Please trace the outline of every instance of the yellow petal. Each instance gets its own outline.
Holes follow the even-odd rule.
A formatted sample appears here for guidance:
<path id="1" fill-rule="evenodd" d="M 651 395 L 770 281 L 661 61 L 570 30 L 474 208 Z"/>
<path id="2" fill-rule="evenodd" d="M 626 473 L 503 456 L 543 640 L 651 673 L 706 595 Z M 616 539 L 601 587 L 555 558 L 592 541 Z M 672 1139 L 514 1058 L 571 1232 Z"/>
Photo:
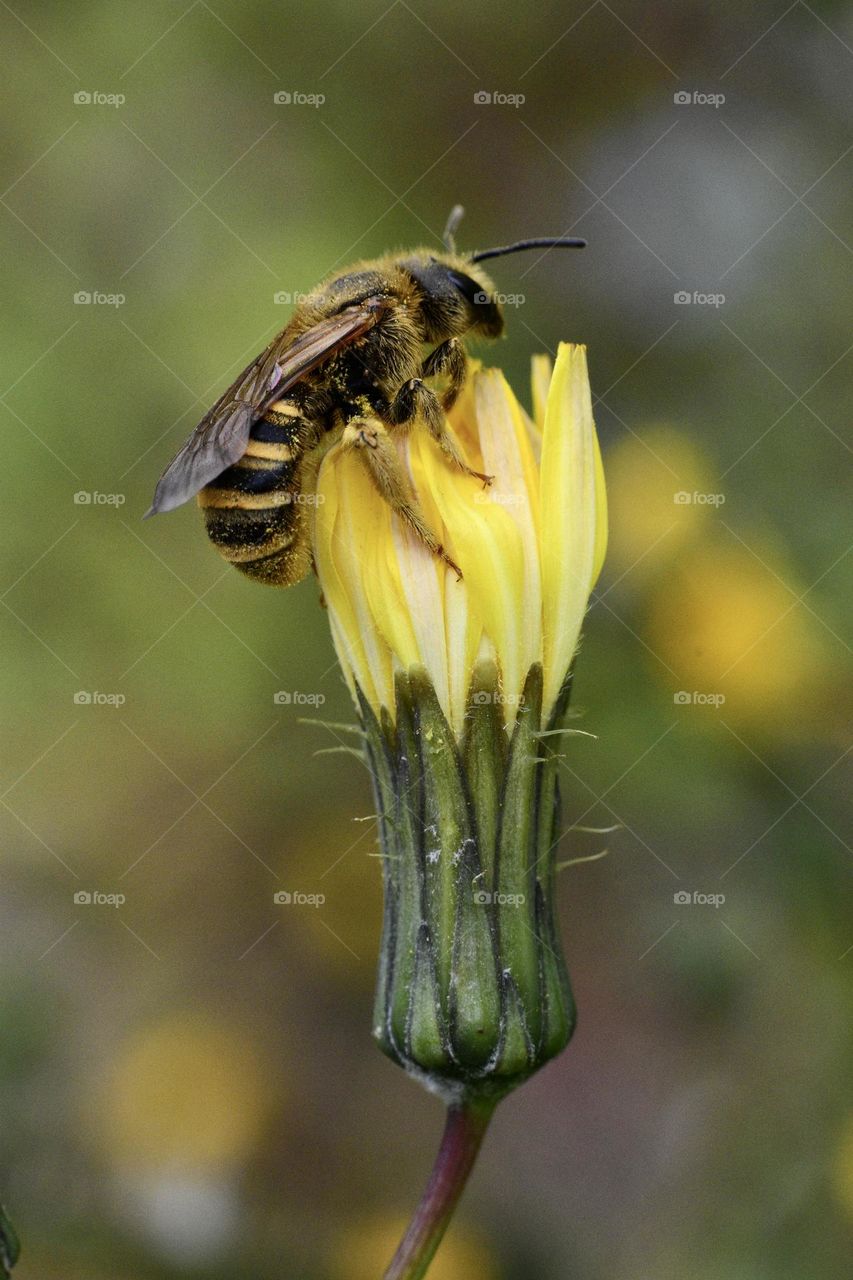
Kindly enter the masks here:
<path id="1" fill-rule="evenodd" d="M 544 429 L 545 415 L 549 388 L 552 376 L 553 363 L 550 356 L 546 354 L 535 354 L 531 360 L 531 381 L 533 420 L 541 436 Z"/>
<path id="2" fill-rule="evenodd" d="M 449 699 L 449 720 L 457 735 L 461 735 L 472 674 L 483 635 L 483 624 L 467 589 L 459 590 L 457 585 L 448 582 L 448 589 L 445 596 Z"/>
<path id="3" fill-rule="evenodd" d="M 413 624 L 415 620 L 409 606 L 401 577 L 399 559 L 396 555 L 391 524 L 395 519 L 388 504 L 382 501 L 373 501 L 379 517 L 373 530 L 373 537 L 365 555 L 364 570 L 364 587 L 371 614 L 388 647 L 399 663 L 405 667 L 421 664 L 422 658 Z"/>
<path id="4" fill-rule="evenodd" d="M 449 714 L 449 691 L 444 600 L 445 580 L 448 570 L 395 515 L 392 522 L 393 550 L 399 566 L 399 573 L 405 604 L 417 642 L 420 664 L 425 667 L 430 676 L 444 714 Z M 401 655 L 405 666 L 412 665 Z"/>
<path id="5" fill-rule="evenodd" d="M 603 562 L 607 538 L 604 478 L 593 422 L 584 348 L 562 344 L 546 396 L 551 361 L 536 357 L 532 370 L 534 422 L 527 416 L 500 372 L 475 366 L 449 418 L 447 429 L 471 466 L 495 477 L 490 490 L 455 466 L 422 426 L 395 440 L 428 526 L 464 572 L 461 583 L 384 502 L 354 452 L 333 447 L 321 467 L 314 532 L 315 561 L 329 609 L 333 638 L 350 688 L 360 687 L 376 711 L 394 706 L 393 675 L 395 668 L 426 667 L 443 710 L 458 735 L 462 732 L 471 677 L 477 658 L 486 654 L 498 665 L 507 719 L 510 724 L 530 666 L 543 662 L 547 712 L 571 664 L 591 588 Z"/>
<path id="6" fill-rule="evenodd" d="M 544 663 L 544 700 L 547 715 L 572 662 L 593 581 L 597 549 L 601 548 L 602 535 L 599 509 L 594 427 L 585 347 L 561 343 L 548 397 L 544 424 L 540 488 L 540 549 L 542 568 Z"/>
<path id="7" fill-rule="evenodd" d="M 520 651 L 517 658 L 517 668 L 524 673 L 540 659 L 542 639 L 541 589 L 537 521 L 538 495 L 538 476 L 526 430 L 515 398 L 499 370 L 489 370 L 477 375 L 474 388 L 477 417 L 484 467 L 494 478 L 491 487 L 480 494 L 481 498 L 502 508 L 518 529 L 523 565 L 523 579 L 515 607 L 518 611 Z"/>
<path id="8" fill-rule="evenodd" d="M 450 469 L 434 444 L 422 433 L 411 438 L 411 455 L 419 459 L 418 472 L 427 479 L 447 535 L 448 548 L 462 570 L 465 582 L 457 583 L 448 574 L 447 593 L 465 591 L 487 635 L 494 645 L 506 693 L 519 693 L 526 671 L 521 671 L 522 637 L 521 613 L 524 596 L 524 560 L 522 539 L 517 526 L 508 512 L 487 499 L 479 482 L 459 472 Z"/>
<path id="9" fill-rule="evenodd" d="M 608 513 L 605 478 L 599 442 L 595 430 L 593 434 L 595 470 L 596 529 L 594 561 L 591 589 L 596 584 L 606 556 L 608 540 Z"/>
<path id="10" fill-rule="evenodd" d="M 362 582 L 364 559 L 379 523 L 379 498 L 360 462 L 351 452 L 333 449 L 323 462 L 318 480 L 318 503 L 315 521 L 315 557 L 328 608 L 336 631 L 343 643 L 342 661 L 373 706 L 392 706 L 392 667 L 390 651 L 373 624 Z"/>

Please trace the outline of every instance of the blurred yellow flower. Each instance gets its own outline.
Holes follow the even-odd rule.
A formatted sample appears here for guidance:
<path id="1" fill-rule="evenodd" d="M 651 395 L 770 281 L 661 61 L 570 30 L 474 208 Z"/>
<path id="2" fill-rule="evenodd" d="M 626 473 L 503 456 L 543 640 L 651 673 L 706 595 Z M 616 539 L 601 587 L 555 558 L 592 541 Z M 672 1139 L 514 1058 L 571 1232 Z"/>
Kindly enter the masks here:
<path id="1" fill-rule="evenodd" d="M 798 588 L 785 586 L 783 570 L 768 568 L 743 548 L 717 544 L 703 544 L 683 555 L 652 596 L 647 636 L 651 648 L 672 668 L 684 689 L 725 694 L 725 716 L 776 730 L 787 728 L 796 736 L 821 709 L 829 675 L 826 648 L 815 624 L 797 601 Z M 771 566 L 770 552 L 761 551 L 762 558 Z"/>
<path id="2" fill-rule="evenodd" d="M 608 563 L 615 578 L 625 573 L 629 585 L 641 584 L 650 572 L 669 562 L 703 527 L 714 508 L 705 503 L 677 501 L 680 492 L 706 494 L 711 488 L 711 468 L 695 443 L 684 432 L 662 425 L 643 429 L 641 435 L 627 435 L 608 452 L 607 484 L 611 534 L 608 549 Z"/>
<path id="3" fill-rule="evenodd" d="M 255 1145 L 270 1107 L 269 1075 L 241 1029 L 190 1015 L 176 1015 L 137 1030 L 121 1047 L 93 1103 L 102 1142 L 112 1162 L 125 1169 L 177 1168 L 193 1172 L 217 1171 L 242 1162 Z"/>
<path id="4" fill-rule="evenodd" d="M 413 432 L 399 445 L 430 526 L 464 574 L 461 581 L 417 540 L 377 495 L 359 460 L 339 445 L 329 452 L 320 472 L 314 534 L 314 554 L 340 662 L 353 694 L 359 689 L 378 715 L 382 706 L 394 712 L 394 671 L 425 668 L 442 710 L 457 735 L 461 734 L 474 663 L 491 659 L 496 665 L 510 728 L 530 668 L 541 663 L 544 674 L 543 718 L 546 722 L 571 664 L 590 594 L 601 567 L 606 547 L 606 506 L 602 466 L 594 428 L 585 347 L 561 343 L 553 375 L 541 357 L 533 366 L 534 408 L 539 425 L 528 418 L 499 370 L 476 370 L 449 419 L 470 465 L 494 477 L 490 489 L 451 465 L 427 432 Z"/>

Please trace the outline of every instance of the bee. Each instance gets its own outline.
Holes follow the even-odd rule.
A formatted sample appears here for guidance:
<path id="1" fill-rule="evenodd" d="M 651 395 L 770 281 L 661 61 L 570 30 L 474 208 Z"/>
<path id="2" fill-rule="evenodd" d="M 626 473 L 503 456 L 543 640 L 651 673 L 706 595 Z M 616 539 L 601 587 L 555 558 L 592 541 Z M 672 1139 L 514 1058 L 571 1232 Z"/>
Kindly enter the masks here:
<path id="1" fill-rule="evenodd" d="M 505 322 L 492 282 L 479 264 L 488 259 L 534 248 L 584 247 L 584 240 L 562 237 L 538 238 L 464 255 L 457 252 L 454 234 L 464 210 L 458 205 L 452 210 L 443 236 L 444 254 L 423 248 L 362 262 L 324 280 L 297 308 L 289 322 L 213 405 L 161 476 L 148 515 L 169 511 L 196 495 L 204 514 L 207 534 L 223 557 L 252 579 L 283 587 L 302 580 L 313 567 L 308 506 L 322 460 L 334 443 L 357 452 L 382 497 L 434 555 L 462 575 L 429 526 L 399 458 L 394 436 L 420 425 L 429 432 L 451 465 L 489 484 L 492 477 L 470 470 L 444 422 L 466 381 L 465 336 L 499 337 Z M 438 376 L 444 388 L 440 395 L 425 381 Z"/>

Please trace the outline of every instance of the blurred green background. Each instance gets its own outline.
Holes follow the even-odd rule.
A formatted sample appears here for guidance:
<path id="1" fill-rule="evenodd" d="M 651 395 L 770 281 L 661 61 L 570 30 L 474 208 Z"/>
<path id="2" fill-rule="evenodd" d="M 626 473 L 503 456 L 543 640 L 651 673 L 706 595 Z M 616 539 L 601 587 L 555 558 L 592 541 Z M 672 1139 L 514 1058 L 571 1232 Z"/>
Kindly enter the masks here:
<path id="1" fill-rule="evenodd" d="M 249 583 L 217 558 L 192 507 L 142 525 L 156 476 L 212 400 L 290 314 L 274 297 L 306 291 L 332 267 L 400 245 L 436 244 L 451 204 L 464 202 L 463 246 L 564 231 L 589 237 L 585 253 L 494 263 L 499 289 L 525 297 L 508 315 L 509 339 L 491 353 L 526 398 L 529 356 L 564 339 L 587 342 L 610 493 L 612 542 L 578 659 L 577 700 L 596 739 L 574 738 L 563 781 L 567 824 L 621 827 L 609 837 L 570 833 L 562 856 L 610 855 L 563 873 L 561 918 L 581 1019 L 570 1050 L 504 1105 L 434 1273 L 435 1280 L 638 1280 L 828 1280 L 844 1273 L 853 1214 L 853 1113 L 850 1109 L 851 852 L 845 844 L 845 604 L 850 343 L 851 17 L 844 4 L 607 4 L 301 3 L 12 4 L 1 7 L 5 132 L 2 209 L 4 489 L 2 899 L 0 906 L 0 1191 L 24 1240 L 20 1280 L 374 1279 L 419 1193 L 439 1137 L 441 1108 L 374 1049 L 369 1032 L 381 897 L 368 778 L 349 756 L 313 754 L 336 740 L 299 717 L 352 718 L 313 580 L 283 594 Z M 324 893 L 322 908 L 277 908 L 274 891 Z M 274 701 L 277 690 L 324 699 L 320 708 Z M 74 902 L 78 892 L 125 895 L 121 905 Z"/>

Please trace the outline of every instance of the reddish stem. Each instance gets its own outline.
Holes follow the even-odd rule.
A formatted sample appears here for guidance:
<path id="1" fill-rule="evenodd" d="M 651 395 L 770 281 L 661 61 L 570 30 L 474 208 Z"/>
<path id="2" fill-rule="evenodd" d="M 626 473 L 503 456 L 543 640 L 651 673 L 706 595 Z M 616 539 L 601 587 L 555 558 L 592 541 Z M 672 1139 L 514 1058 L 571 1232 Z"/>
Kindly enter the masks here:
<path id="1" fill-rule="evenodd" d="M 442 1238 L 474 1164 L 496 1103 L 490 1100 L 464 1103 L 449 1107 L 442 1141 L 427 1185 L 411 1222 L 382 1280 L 422 1280 Z"/>

